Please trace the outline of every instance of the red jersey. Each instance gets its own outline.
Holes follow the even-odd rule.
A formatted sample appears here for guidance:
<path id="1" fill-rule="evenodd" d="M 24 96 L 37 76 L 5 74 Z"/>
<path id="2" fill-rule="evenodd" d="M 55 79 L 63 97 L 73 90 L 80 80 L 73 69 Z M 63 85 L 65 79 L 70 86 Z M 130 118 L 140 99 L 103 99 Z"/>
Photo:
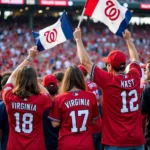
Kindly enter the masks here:
<path id="1" fill-rule="evenodd" d="M 81 90 L 79 91 L 75 91 L 67 92 L 56 97 L 54 101 L 54 106 L 51 112 L 49 117 L 51 120 L 60 122 L 61 124 L 59 135 L 58 148 L 58 150 L 65 150 L 63 149 L 70 150 L 84 150 L 82 149 L 90 150 L 94 150 L 94 147 L 92 137 L 92 121 L 93 119 L 97 119 L 99 116 L 99 114 L 97 106 L 97 101 L 95 95 L 90 92 L 89 92 Z"/>
<path id="2" fill-rule="evenodd" d="M 91 81 L 87 81 L 86 84 L 86 86 L 89 92 L 92 92 L 94 95 L 95 93 L 95 95 L 97 99 L 98 107 L 99 105 L 99 101 L 100 97 L 98 91 L 98 86 L 96 85 L 97 84 Z M 93 127 L 92 132 L 94 133 L 98 133 L 102 132 L 102 121 L 100 116 L 96 121 L 95 125 Z"/>
<path id="3" fill-rule="evenodd" d="M 9 126 L 9 137 L 7 146 L 7 150 L 34 150 L 38 149 L 42 150 L 46 149 L 45 145 L 43 129 L 43 119 L 42 119 L 44 111 L 49 108 L 52 104 L 52 102 L 49 95 L 45 94 L 33 95 L 26 99 L 22 99 L 18 97 L 12 93 L 13 85 L 11 84 L 6 84 L 2 92 L 2 96 L 7 109 Z"/>
<path id="4" fill-rule="evenodd" d="M 102 138 L 102 143 L 107 145 L 114 146 L 126 147 L 131 146 L 140 146 L 144 144 L 145 140 L 144 141 L 144 136 L 142 130 L 142 123 L 140 109 L 140 86 L 141 70 L 138 64 L 134 63 L 130 63 L 130 69 L 128 73 L 126 74 L 119 74 L 115 75 L 111 73 L 109 73 L 101 69 L 96 66 L 93 66 L 92 73 L 92 77 L 94 81 L 98 86 L 102 88 L 103 98 L 102 104 L 103 112 L 103 117 Z"/>
<path id="5" fill-rule="evenodd" d="M 99 104 L 99 101 L 100 97 L 98 92 L 98 88 L 97 84 L 91 81 L 86 81 L 86 86 L 88 91 L 93 93 L 93 95 L 94 93 L 96 97 L 98 101 Z"/>

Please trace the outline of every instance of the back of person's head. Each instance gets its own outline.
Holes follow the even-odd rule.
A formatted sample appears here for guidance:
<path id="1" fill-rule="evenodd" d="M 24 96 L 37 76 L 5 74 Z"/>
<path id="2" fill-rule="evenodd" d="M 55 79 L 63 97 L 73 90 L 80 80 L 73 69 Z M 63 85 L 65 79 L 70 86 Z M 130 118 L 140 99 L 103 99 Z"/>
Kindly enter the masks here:
<path id="1" fill-rule="evenodd" d="M 9 76 L 4 76 L 1 81 L 1 87 L 3 87 L 7 82 L 9 78 Z"/>
<path id="2" fill-rule="evenodd" d="M 86 87 L 84 79 L 83 74 L 80 69 L 76 66 L 70 66 L 65 72 L 64 77 L 62 82 L 61 91 L 60 89 L 61 93 L 63 93 L 69 91 L 73 88 L 81 89 L 82 90 L 86 90 Z"/>
<path id="3" fill-rule="evenodd" d="M 81 71 L 83 73 L 84 77 L 86 77 L 88 73 L 84 66 L 82 65 L 78 65 L 78 67 Z"/>
<path id="4" fill-rule="evenodd" d="M 61 83 L 63 79 L 64 75 L 64 72 L 58 71 L 59 72 L 54 72 L 53 74 L 56 78 L 59 83 Z"/>
<path id="5" fill-rule="evenodd" d="M 13 91 L 14 94 L 21 98 L 26 98 L 32 95 L 37 95 L 41 92 L 40 91 L 38 84 L 37 76 L 36 72 L 34 68 L 30 66 L 26 66 L 21 68 L 20 68 L 17 73 L 15 87 Z"/>
<path id="6" fill-rule="evenodd" d="M 58 84 L 57 80 L 55 76 L 51 74 L 52 75 L 46 75 L 43 80 L 43 86 L 49 91 L 50 95 L 55 96 L 58 92 Z"/>
<path id="7" fill-rule="evenodd" d="M 107 63 L 107 66 L 111 65 L 112 69 L 116 72 L 124 71 L 126 67 L 126 57 L 124 53 L 122 51 L 118 50 L 115 50 L 111 51 L 109 55 L 108 56 L 108 57 L 103 58 L 103 61 Z"/>

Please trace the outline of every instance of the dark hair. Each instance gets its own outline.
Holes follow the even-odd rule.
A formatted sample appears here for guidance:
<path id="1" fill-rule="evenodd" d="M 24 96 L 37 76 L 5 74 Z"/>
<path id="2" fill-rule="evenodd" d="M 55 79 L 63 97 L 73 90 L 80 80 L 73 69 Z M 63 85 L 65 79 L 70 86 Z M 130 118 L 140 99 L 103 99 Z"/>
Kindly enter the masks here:
<path id="1" fill-rule="evenodd" d="M 55 85 L 51 83 L 49 86 L 45 87 L 48 91 L 50 94 L 50 95 L 55 96 L 58 92 L 58 86 L 53 86 Z"/>
<path id="2" fill-rule="evenodd" d="M 19 97 L 22 98 L 26 98 L 32 95 L 37 95 L 41 92 L 40 91 L 38 84 L 37 76 L 36 72 L 34 68 L 30 66 L 26 66 L 24 67 L 19 69 L 17 73 L 16 80 L 15 89 L 14 87 L 13 93 Z"/>
<path id="3" fill-rule="evenodd" d="M 115 71 L 116 72 L 120 72 L 121 70 L 121 72 L 125 71 L 126 65 L 126 63 L 124 62 L 119 65 L 122 67 L 117 68 L 112 66 Z"/>
<path id="4" fill-rule="evenodd" d="M 107 68 L 108 67 L 103 67 L 102 70 L 107 71 L 108 71 Z"/>
<path id="5" fill-rule="evenodd" d="M 61 91 L 60 89 L 61 93 L 63 93 L 69 91 L 74 87 L 78 88 L 79 89 L 86 90 L 86 87 L 83 75 L 80 69 L 76 66 L 70 66 L 65 72 L 64 77 L 62 82 Z"/>
<path id="6" fill-rule="evenodd" d="M 53 75 L 55 76 L 58 81 L 58 82 L 62 82 L 64 76 L 64 72 L 55 72 Z"/>
<path id="7" fill-rule="evenodd" d="M 9 76 L 4 76 L 1 81 L 1 87 L 2 87 L 6 84 L 8 79 L 9 79 Z"/>

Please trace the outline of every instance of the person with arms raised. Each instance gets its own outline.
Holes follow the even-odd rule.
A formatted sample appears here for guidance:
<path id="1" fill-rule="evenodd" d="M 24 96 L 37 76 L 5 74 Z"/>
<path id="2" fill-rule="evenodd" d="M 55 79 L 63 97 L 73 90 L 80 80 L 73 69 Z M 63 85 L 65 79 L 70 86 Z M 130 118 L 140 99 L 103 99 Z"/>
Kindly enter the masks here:
<path id="1" fill-rule="evenodd" d="M 140 108 L 139 106 L 140 102 L 140 87 L 141 69 L 139 65 L 139 59 L 138 54 L 134 45 L 132 42 L 130 33 L 127 29 L 123 34 L 124 39 L 128 47 L 131 60 L 132 60 L 128 74 L 124 73 L 126 65 L 126 56 L 122 51 L 118 50 L 114 50 L 108 55 L 107 60 L 107 68 L 108 72 L 105 71 L 99 68 L 90 60 L 89 56 L 84 47 L 82 40 L 81 32 L 80 28 L 77 28 L 74 33 L 74 37 L 76 41 L 77 46 L 77 50 L 80 62 L 85 67 L 89 74 L 91 74 L 91 79 L 102 89 L 102 93 L 103 98 L 102 103 L 103 114 L 102 137 L 102 142 L 105 146 L 105 150 L 144 150 L 144 141 L 145 143 L 144 136 L 142 130 L 142 126 Z"/>

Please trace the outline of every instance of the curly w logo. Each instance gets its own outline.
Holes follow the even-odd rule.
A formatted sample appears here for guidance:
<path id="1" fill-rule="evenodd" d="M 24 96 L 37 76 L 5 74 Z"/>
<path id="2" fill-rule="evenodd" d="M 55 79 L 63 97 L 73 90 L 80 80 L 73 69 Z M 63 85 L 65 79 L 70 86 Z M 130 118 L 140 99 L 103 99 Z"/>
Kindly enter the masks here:
<path id="1" fill-rule="evenodd" d="M 45 38 L 46 36 L 46 41 L 49 43 L 55 42 L 57 38 L 57 31 L 58 30 L 54 29 L 51 31 L 46 31 L 44 34 Z"/>

